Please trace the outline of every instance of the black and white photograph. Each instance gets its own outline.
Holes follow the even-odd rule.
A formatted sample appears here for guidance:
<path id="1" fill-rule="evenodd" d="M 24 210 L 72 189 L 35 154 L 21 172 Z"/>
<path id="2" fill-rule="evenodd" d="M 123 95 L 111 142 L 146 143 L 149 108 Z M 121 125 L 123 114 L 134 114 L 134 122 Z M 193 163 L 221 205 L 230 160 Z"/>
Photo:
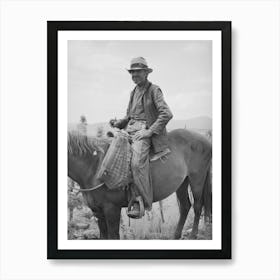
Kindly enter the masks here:
<path id="1" fill-rule="evenodd" d="M 144 1 L 76 1 L 20 1 L 2 0 L 0 4 L 0 239 L 0 279 L 59 280 L 87 280 L 91 279 L 110 280 L 176 280 L 246 280 L 279 280 L 280 237 L 280 94 L 280 62 L 279 58 L 280 38 L 280 0 L 215 1 L 170 0 Z"/>
<path id="2" fill-rule="evenodd" d="M 212 41 L 178 41 L 174 42 L 162 41 L 135 42 L 131 41 L 68 41 L 68 118 L 69 122 L 68 151 L 69 195 L 68 199 L 70 216 L 68 228 L 70 239 L 95 237 L 105 239 L 187 239 L 189 227 L 189 238 L 212 239 L 211 223 L 206 223 L 204 228 L 198 227 L 203 206 L 205 220 L 211 220 L 212 201 L 211 172 L 212 148 L 211 144 L 212 126 Z M 89 229 L 90 209 L 97 220 L 97 226 L 92 221 Z M 184 227 L 185 222 L 192 204 L 194 212 Z M 155 69 L 150 68 L 145 57 L 152 61 Z M 134 53 L 146 56 L 131 58 Z M 176 226 L 176 217 L 180 217 L 180 223 Z M 80 195 L 75 195 L 75 189 L 80 190 Z M 78 184 L 77 188 L 73 188 L 73 181 Z M 92 162 L 87 159 L 92 156 Z"/>
<path id="3" fill-rule="evenodd" d="M 222 92 L 222 30 L 142 31 L 139 23 L 140 30 L 129 30 L 99 31 L 93 30 L 59 31 L 57 39 L 58 129 L 58 177 L 57 242 L 58 250 L 184 250 L 210 250 L 222 250 L 222 157 L 222 109 L 231 109 L 222 107 L 222 95 L 230 100 L 230 92 Z M 230 222 L 230 204 L 227 204 L 228 218 Z M 226 195 L 230 195 L 230 181 Z M 231 23 L 222 23 L 228 28 Z M 230 71 L 230 65 L 223 71 Z M 230 169 L 230 157 L 227 163 Z"/>

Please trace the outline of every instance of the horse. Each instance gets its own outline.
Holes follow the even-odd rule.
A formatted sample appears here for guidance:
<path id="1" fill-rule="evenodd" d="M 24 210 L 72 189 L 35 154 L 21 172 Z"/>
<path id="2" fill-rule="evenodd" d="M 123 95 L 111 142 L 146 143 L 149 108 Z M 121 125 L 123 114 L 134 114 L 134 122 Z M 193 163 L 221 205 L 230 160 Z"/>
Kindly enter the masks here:
<path id="1" fill-rule="evenodd" d="M 150 162 L 150 167 L 153 189 L 153 202 L 161 201 L 173 193 L 176 192 L 180 216 L 174 235 L 174 239 L 180 239 L 185 222 L 191 207 L 191 204 L 188 193 L 189 184 L 193 195 L 194 219 L 190 239 L 197 239 L 199 221 L 204 205 L 204 215 L 210 219 L 212 212 L 212 185 L 210 172 L 212 159 L 212 146 L 210 141 L 202 135 L 193 131 L 184 129 L 176 129 L 171 131 L 167 134 L 169 145 L 171 152 L 167 156 L 166 161 L 158 160 Z M 119 231 L 121 211 L 122 207 L 128 207 L 127 191 L 124 188 L 110 189 L 104 184 L 100 187 L 90 191 L 85 191 L 101 184 L 98 180 L 96 174 L 110 144 L 107 138 L 100 139 L 96 137 L 82 135 L 78 135 L 72 132 L 68 132 L 68 176 L 73 180 L 79 184 L 85 199 L 97 219 L 100 232 L 100 239 L 120 239 Z"/>

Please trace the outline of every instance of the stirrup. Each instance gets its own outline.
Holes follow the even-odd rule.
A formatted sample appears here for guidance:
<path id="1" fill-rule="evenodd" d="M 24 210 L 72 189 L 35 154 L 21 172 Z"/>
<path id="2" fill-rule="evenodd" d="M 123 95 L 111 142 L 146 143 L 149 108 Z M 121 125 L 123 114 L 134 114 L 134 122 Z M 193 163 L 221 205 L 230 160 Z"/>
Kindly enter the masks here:
<path id="1" fill-rule="evenodd" d="M 127 215 L 131 218 L 138 219 L 143 217 L 145 213 L 144 203 L 142 198 L 141 196 L 137 196 L 135 199 L 135 202 L 132 204 L 137 203 L 139 204 L 139 212 L 138 210 L 134 210 L 130 208 L 128 209 L 127 210 Z"/>

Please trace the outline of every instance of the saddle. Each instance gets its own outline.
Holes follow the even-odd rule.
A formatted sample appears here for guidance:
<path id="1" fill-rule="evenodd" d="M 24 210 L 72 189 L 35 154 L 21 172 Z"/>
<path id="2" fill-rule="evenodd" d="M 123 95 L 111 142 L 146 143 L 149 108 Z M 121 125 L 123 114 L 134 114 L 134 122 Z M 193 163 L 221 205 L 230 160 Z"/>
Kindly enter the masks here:
<path id="1" fill-rule="evenodd" d="M 150 156 L 150 162 L 156 161 L 156 160 L 160 159 L 167 158 L 167 154 L 171 153 L 171 150 L 168 148 L 165 149 L 165 150 L 155 154 L 156 153 L 151 153 Z"/>

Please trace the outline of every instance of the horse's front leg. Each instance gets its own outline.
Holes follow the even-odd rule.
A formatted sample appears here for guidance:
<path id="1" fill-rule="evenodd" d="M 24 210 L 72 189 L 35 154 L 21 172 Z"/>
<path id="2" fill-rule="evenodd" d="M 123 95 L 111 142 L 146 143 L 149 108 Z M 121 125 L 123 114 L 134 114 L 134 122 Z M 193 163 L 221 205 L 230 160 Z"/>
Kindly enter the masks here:
<path id="1" fill-rule="evenodd" d="M 112 203 L 106 203 L 103 208 L 106 222 L 108 235 L 108 239 L 120 239 L 119 229 L 120 223 L 121 207 L 119 206 L 117 206 Z"/>
<path id="2" fill-rule="evenodd" d="M 108 239 L 108 232 L 107 227 L 106 220 L 104 215 L 102 215 L 102 217 L 101 215 L 99 219 L 98 217 L 98 224 L 100 232 L 100 239 Z"/>
<path id="3" fill-rule="evenodd" d="M 108 239 L 108 234 L 106 221 L 104 213 L 102 209 L 103 208 L 96 207 L 92 207 L 91 210 L 93 211 L 94 215 L 97 219 L 100 235 L 100 239 Z"/>

